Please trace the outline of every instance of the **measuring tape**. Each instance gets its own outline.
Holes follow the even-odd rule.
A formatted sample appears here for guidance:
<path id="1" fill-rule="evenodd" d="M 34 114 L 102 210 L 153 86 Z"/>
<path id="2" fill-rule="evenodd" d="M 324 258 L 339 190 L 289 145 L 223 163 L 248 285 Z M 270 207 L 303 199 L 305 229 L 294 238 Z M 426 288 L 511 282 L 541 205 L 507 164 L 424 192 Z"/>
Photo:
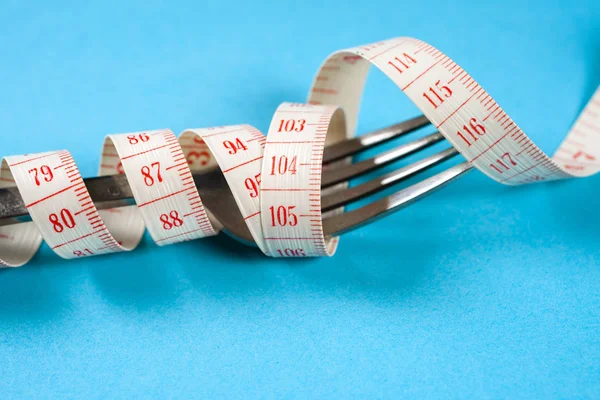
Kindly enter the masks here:
<path id="1" fill-rule="evenodd" d="M 308 104 L 283 104 L 276 111 L 266 138 L 258 129 L 245 125 L 186 130 L 178 139 L 169 129 L 112 135 L 106 137 L 99 175 L 126 174 L 137 205 L 97 210 L 70 154 L 65 151 L 6 157 L 0 171 L 0 187 L 17 186 L 33 221 L 0 226 L 0 265 L 19 266 L 30 260 L 44 240 L 62 258 L 77 258 L 134 249 L 147 228 L 155 243 L 163 245 L 215 235 L 223 226 L 203 205 L 190 170 L 220 167 L 256 245 L 267 255 L 274 257 L 330 256 L 335 252 L 339 239 L 324 237 L 320 202 L 323 147 L 354 136 L 363 89 L 370 66 L 374 65 L 387 75 L 417 106 L 436 128 L 475 167 L 498 182 L 513 185 L 592 175 L 600 169 L 600 89 L 596 92 L 553 157 L 549 157 L 540 150 L 479 84 L 451 59 L 427 43 L 411 38 L 397 38 L 333 53 L 322 65 L 311 88 Z"/>

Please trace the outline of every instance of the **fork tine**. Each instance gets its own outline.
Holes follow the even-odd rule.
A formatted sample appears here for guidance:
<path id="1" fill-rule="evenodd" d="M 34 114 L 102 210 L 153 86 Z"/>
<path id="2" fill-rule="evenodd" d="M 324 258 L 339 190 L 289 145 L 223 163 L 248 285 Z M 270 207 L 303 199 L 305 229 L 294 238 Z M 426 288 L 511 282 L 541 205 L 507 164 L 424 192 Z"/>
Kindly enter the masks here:
<path id="1" fill-rule="evenodd" d="M 472 170 L 473 166 L 467 162 L 463 162 L 427 179 L 380 200 L 376 201 L 361 208 L 324 219 L 323 222 L 323 229 L 326 236 L 333 235 L 339 235 L 353 230 L 384 217 L 403 208 L 445 186 L 458 178 L 467 172 Z"/>
<path id="2" fill-rule="evenodd" d="M 359 176 L 384 166 L 408 156 L 414 153 L 429 147 L 445 139 L 443 135 L 437 132 L 411 142 L 399 146 L 369 159 L 347 165 L 343 165 L 333 169 L 323 171 L 321 185 L 323 188 L 347 181 L 352 178 Z"/>
<path id="3" fill-rule="evenodd" d="M 339 160 L 358 153 L 378 145 L 389 141 L 421 128 L 430 124 L 430 121 L 424 116 L 418 116 L 402 122 L 360 136 L 355 138 L 331 145 L 326 147 L 324 152 L 323 159 L 324 164 Z"/>
<path id="4" fill-rule="evenodd" d="M 460 153 L 452 147 L 447 149 L 385 175 L 376 178 L 360 185 L 348 188 L 326 195 L 321 198 L 321 207 L 323 212 L 346 205 L 383 190 L 401 182 L 415 175 L 441 163 Z"/>

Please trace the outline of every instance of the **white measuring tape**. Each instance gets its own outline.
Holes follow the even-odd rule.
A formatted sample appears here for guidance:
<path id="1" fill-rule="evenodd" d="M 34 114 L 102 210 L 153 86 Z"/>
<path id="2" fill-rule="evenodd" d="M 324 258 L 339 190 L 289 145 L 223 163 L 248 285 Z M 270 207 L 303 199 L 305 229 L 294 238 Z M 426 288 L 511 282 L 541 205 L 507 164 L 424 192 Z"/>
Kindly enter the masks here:
<path id="1" fill-rule="evenodd" d="M 0 226 L 0 265 L 21 266 L 32 258 L 43 239 L 62 258 L 76 258 L 134 249 L 147 228 L 156 244 L 163 245 L 217 234 L 223 227 L 203 205 L 190 171 L 219 165 L 256 244 L 266 255 L 277 257 L 332 256 L 339 240 L 323 236 L 321 208 L 321 167 L 324 146 L 353 136 L 364 84 L 371 64 L 380 69 L 411 99 L 431 122 L 471 164 L 496 181 L 511 185 L 592 175 L 600 169 L 600 89 L 596 92 L 553 157 L 549 158 L 527 137 L 482 87 L 451 59 L 427 43 L 411 38 L 397 38 L 334 53 L 326 60 L 313 83 L 308 104 L 284 104 L 276 111 L 266 138 L 255 128 L 245 125 L 188 130 L 177 139 L 169 129 L 107 136 L 103 151 L 100 175 L 126 174 L 136 201 L 136 205 L 98 211 L 92 201 L 72 157 L 65 151 L 6 157 L 0 171 L 0 187 L 17 186 L 32 218 L 31 222 Z"/>

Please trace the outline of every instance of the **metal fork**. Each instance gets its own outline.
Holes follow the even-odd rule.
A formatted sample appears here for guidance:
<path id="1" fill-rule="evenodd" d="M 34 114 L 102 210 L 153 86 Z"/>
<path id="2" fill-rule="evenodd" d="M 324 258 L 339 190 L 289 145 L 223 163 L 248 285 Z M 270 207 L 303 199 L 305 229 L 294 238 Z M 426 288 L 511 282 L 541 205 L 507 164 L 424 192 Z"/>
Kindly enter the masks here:
<path id="1" fill-rule="evenodd" d="M 322 189 L 343 183 L 413 154 L 444 140 L 442 135 L 436 132 L 384 152 L 374 157 L 347 165 L 336 165 L 335 162 L 357 154 L 427 126 L 429 122 L 426 117 L 421 116 L 326 147 L 323 158 Z M 338 235 L 355 229 L 384 217 L 407 206 L 453 181 L 474 168 L 466 161 L 384 198 L 373 202 L 355 210 L 323 218 L 323 229 L 326 236 Z M 208 171 L 194 172 L 194 180 L 204 204 L 223 225 L 226 232 L 232 236 L 243 241 L 252 243 L 253 239 L 237 206 L 220 168 Z M 459 154 L 452 146 L 444 150 L 422 159 L 414 163 L 359 185 L 325 194 L 321 197 L 322 211 L 326 212 L 349 204 L 390 187 L 451 158 Z M 91 197 L 98 208 L 111 208 L 118 204 L 133 204 L 133 196 L 125 175 L 108 176 L 84 179 Z M 28 212 L 16 188 L 0 188 L 0 224 L 17 223 L 20 217 L 26 217 Z"/>

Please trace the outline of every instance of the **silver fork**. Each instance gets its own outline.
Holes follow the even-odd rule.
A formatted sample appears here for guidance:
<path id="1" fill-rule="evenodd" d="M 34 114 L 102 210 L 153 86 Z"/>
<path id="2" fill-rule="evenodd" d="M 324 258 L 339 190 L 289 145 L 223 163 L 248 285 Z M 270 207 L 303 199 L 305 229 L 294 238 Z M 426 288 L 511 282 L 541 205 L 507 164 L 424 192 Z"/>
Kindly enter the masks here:
<path id="1" fill-rule="evenodd" d="M 373 132 L 326 147 L 323 158 L 322 189 L 327 188 L 350 180 L 418 152 L 444 140 L 442 135 L 436 132 L 381 153 L 374 157 L 347 165 L 336 165 L 331 163 L 350 157 L 426 126 L 430 123 L 425 116 L 420 116 Z M 355 210 L 323 218 L 323 229 L 326 236 L 343 234 L 384 217 L 407 206 L 453 181 L 474 168 L 466 161 L 384 198 L 373 202 Z M 239 210 L 227 183 L 220 169 L 216 168 L 210 171 L 194 172 L 194 180 L 204 204 L 223 225 L 228 234 L 242 241 L 252 243 L 253 239 Z M 414 163 L 354 187 L 350 187 L 323 195 L 321 201 L 323 213 L 349 204 L 388 188 L 459 154 L 452 146 Z M 133 196 L 125 174 L 84 179 L 92 200 L 99 209 L 133 203 Z M 0 224 L 17 223 L 29 215 L 17 189 L 13 187 L 0 189 Z"/>

